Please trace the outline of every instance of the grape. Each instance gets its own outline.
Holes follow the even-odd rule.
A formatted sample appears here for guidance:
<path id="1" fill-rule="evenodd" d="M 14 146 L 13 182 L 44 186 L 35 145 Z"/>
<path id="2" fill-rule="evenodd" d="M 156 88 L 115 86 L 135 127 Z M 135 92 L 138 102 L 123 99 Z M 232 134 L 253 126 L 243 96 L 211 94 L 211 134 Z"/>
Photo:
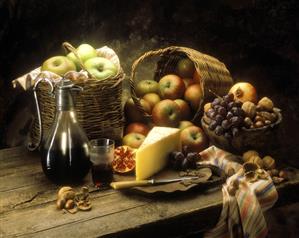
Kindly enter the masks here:
<path id="1" fill-rule="evenodd" d="M 229 140 L 233 139 L 232 138 L 232 137 L 231 133 L 227 132 L 225 132 L 224 135 L 224 137 L 228 139 Z"/>
<path id="2" fill-rule="evenodd" d="M 225 95 L 221 98 L 218 97 L 213 100 L 212 105 L 213 110 L 207 112 L 209 112 L 208 116 L 213 119 L 209 125 L 209 129 L 214 131 L 216 135 L 220 136 L 222 135 L 229 140 L 230 140 L 234 137 L 239 135 L 241 126 L 244 124 L 245 113 L 241 107 L 243 102 L 234 100 L 234 94 L 230 93 Z"/>
<path id="3" fill-rule="evenodd" d="M 215 120 L 217 123 L 217 125 L 221 123 L 224 118 L 220 115 L 218 115 L 220 114 L 216 115 Z"/>
<path id="4" fill-rule="evenodd" d="M 241 116 L 244 117 L 245 116 L 245 112 L 240 108 L 237 108 L 236 106 L 236 108 L 233 113 L 233 114 L 237 116 Z"/>
<path id="5" fill-rule="evenodd" d="M 228 120 L 232 118 L 234 116 L 232 112 L 229 111 L 226 116 L 226 117 Z"/>
<path id="6" fill-rule="evenodd" d="M 228 94 L 223 97 L 223 98 L 226 102 L 230 102 L 234 100 L 234 95 L 231 93 Z"/>
<path id="7" fill-rule="evenodd" d="M 230 124 L 228 120 L 223 120 L 221 124 L 222 128 L 223 126 L 223 129 L 227 130 L 228 128 L 229 130 Z"/>
<path id="8" fill-rule="evenodd" d="M 186 158 L 189 162 L 188 166 L 190 166 L 187 168 L 194 169 L 196 168 L 196 161 L 197 161 L 199 157 L 197 153 L 195 152 L 189 152 Z"/>
<path id="9" fill-rule="evenodd" d="M 225 108 L 220 106 L 217 110 L 217 113 L 223 116 L 224 118 L 226 116 L 227 112 Z"/>
<path id="10" fill-rule="evenodd" d="M 232 126 L 236 127 L 239 126 L 242 121 L 242 118 L 237 116 L 235 116 L 231 118 L 230 121 L 232 125 Z"/>
<path id="11" fill-rule="evenodd" d="M 241 107 L 243 103 L 240 101 L 235 101 L 235 106 L 237 107 Z"/>
<path id="12" fill-rule="evenodd" d="M 212 119 L 213 117 L 213 115 L 216 116 L 214 115 L 215 113 L 214 109 L 210 108 L 206 113 L 207 116 Z"/>
<path id="13" fill-rule="evenodd" d="M 179 170 L 181 167 L 182 160 L 184 159 L 184 155 L 183 153 L 178 151 L 175 151 L 170 153 L 170 160 L 169 160 L 171 165 L 174 169 Z"/>
<path id="14" fill-rule="evenodd" d="M 240 133 L 239 129 L 235 127 L 232 128 L 232 133 L 233 137 L 235 137 L 239 135 Z"/>
<path id="15" fill-rule="evenodd" d="M 231 107 L 231 112 L 232 112 L 234 116 L 238 116 L 239 115 L 239 111 L 237 107 L 233 107 L 232 109 Z"/>
<path id="16" fill-rule="evenodd" d="M 220 107 L 222 106 L 219 105 L 215 105 L 214 108 L 215 112 L 216 110 L 216 113 L 219 108 Z"/>
<path id="17" fill-rule="evenodd" d="M 209 123 L 209 128 L 210 130 L 214 130 L 218 124 L 215 120 L 212 120 L 210 124 Z"/>
<path id="18" fill-rule="evenodd" d="M 191 164 L 189 160 L 186 158 L 184 158 L 181 164 L 181 168 L 184 170 L 188 170 L 186 169 L 190 168 L 190 164 Z"/>
<path id="19" fill-rule="evenodd" d="M 241 108 L 239 108 L 239 113 L 238 111 L 239 115 L 239 116 L 244 117 L 245 117 L 245 111 Z"/>
<path id="20" fill-rule="evenodd" d="M 218 125 L 215 129 L 215 134 L 219 136 L 223 134 L 224 133 L 224 129 L 220 126 Z"/>
<path id="21" fill-rule="evenodd" d="M 233 108 L 235 106 L 235 102 L 231 101 L 233 102 L 228 103 L 228 108 L 229 110 Z"/>
<path id="22" fill-rule="evenodd" d="M 226 108 L 228 104 L 227 103 L 224 99 L 222 102 L 221 100 L 220 106 L 224 107 L 225 108 Z"/>
<path id="23" fill-rule="evenodd" d="M 219 105 L 221 101 L 221 99 L 219 98 L 215 98 L 212 103 L 212 107 L 214 108 L 214 106 Z"/>
<path id="24" fill-rule="evenodd" d="M 191 161 L 195 161 L 195 162 L 199 160 L 200 157 L 198 153 L 196 152 L 189 152 L 187 155 L 187 159 Z"/>

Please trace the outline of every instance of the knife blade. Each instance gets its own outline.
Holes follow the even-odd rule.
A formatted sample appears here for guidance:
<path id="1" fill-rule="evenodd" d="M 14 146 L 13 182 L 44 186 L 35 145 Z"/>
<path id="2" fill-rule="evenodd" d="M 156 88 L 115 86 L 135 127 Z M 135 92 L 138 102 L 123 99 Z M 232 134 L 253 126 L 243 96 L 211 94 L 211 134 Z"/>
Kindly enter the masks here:
<path id="1" fill-rule="evenodd" d="M 114 182 L 110 183 L 110 186 L 114 189 L 123 189 L 140 186 L 145 186 L 163 184 L 177 182 L 187 180 L 199 179 L 198 178 L 197 176 L 191 176 L 189 177 L 185 177 L 169 179 L 157 179 L 141 180 L 123 181 Z"/>

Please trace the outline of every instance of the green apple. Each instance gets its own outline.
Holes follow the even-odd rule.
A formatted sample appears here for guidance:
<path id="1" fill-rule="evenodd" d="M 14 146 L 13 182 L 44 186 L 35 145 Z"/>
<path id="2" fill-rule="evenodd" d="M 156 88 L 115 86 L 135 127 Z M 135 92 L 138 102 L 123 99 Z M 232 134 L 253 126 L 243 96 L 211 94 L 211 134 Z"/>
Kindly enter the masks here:
<path id="1" fill-rule="evenodd" d="M 49 71 L 57 74 L 61 76 L 62 76 L 69 71 L 75 71 L 76 69 L 76 67 L 74 63 L 66 57 L 64 56 L 55 56 L 53 57 L 52 57 L 43 62 L 42 66 L 41 67 L 41 71 Z"/>
<path id="2" fill-rule="evenodd" d="M 99 80 L 103 80 L 108 78 L 113 77 L 117 74 L 117 67 L 109 60 L 105 58 L 101 57 L 96 57 L 88 59 L 84 63 L 84 65 L 88 72 L 94 77 Z"/>
<path id="3" fill-rule="evenodd" d="M 135 90 L 138 97 L 141 97 L 148 93 L 158 93 L 159 91 L 159 83 L 154 80 L 143 80 L 139 82 L 138 82 L 136 86 L 136 90 Z"/>
<path id="4" fill-rule="evenodd" d="M 91 58 L 97 57 L 97 53 L 95 48 L 88 44 L 82 44 L 76 49 L 77 51 L 77 53 L 83 63 L 87 60 Z M 77 58 L 73 52 L 70 53 L 66 56 L 75 63 L 78 70 L 82 68 L 81 67 Z"/>

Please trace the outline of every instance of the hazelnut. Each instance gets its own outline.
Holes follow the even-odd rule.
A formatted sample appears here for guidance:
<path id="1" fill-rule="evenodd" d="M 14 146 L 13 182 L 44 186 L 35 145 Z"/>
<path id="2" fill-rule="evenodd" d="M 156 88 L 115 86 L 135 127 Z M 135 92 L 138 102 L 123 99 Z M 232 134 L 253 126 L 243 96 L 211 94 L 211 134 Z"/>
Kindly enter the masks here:
<path id="1" fill-rule="evenodd" d="M 276 121 L 278 117 L 276 113 L 272 112 L 274 113 L 271 113 L 271 115 L 273 119 L 272 123 L 273 122 L 275 122 Z"/>
<path id="2" fill-rule="evenodd" d="M 269 173 L 271 177 L 276 176 L 277 176 L 279 175 L 279 171 L 276 169 L 272 169 L 268 171 L 271 173 Z"/>
<path id="3" fill-rule="evenodd" d="M 255 125 L 256 128 L 260 128 L 264 126 L 264 125 L 263 121 L 256 121 L 254 125 Z"/>
<path id="4" fill-rule="evenodd" d="M 257 155 L 253 155 L 255 156 L 250 157 L 249 161 L 247 161 L 255 164 L 259 166 L 259 168 L 263 168 L 263 160 Z"/>
<path id="5" fill-rule="evenodd" d="M 66 192 L 74 190 L 71 188 L 73 187 L 65 186 L 63 187 L 61 187 L 58 192 L 58 197 L 62 196 L 62 194 Z"/>
<path id="6" fill-rule="evenodd" d="M 249 150 L 249 151 L 244 152 L 242 157 L 244 162 L 245 162 L 249 161 L 250 157 L 254 156 L 255 155 L 259 156 L 259 153 L 257 151 L 253 150 Z"/>
<path id="7" fill-rule="evenodd" d="M 58 209 L 63 209 L 65 207 L 66 201 L 65 199 L 58 199 L 56 203 L 57 210 Z"/>
<path id="8" fill-rule="evenodd" d="M 263 117 L 259 115 L 257 115 L 254 119 L 255 122 L 259 121 L 263 121 Z"/>
<path id="9" fill-rule="evenodd" d="M 76 198 L 75 197 L 75 193 L 71 187 L 65 186 L 66 187 L 62 187 L 58 192 L 58 195 L 56 205 L 58 209 L 63 209 L 65 207 L 68 200 Z"/>
<path id="10" fill-rule="evenodd" d="M 263 121 L 268 120 L 272 122 L 275 122 L 276 119 L 273 117 L 272 113 L 266 111 L 262 111 L 261 113 L 260 111 L 260 116 L 265 120 Z"/>
<path id="11" fill-rule="evenodd" d="M 71 198 L 69 201 L 68 199 L 65 205 L 66 210 L 67 209 L 71 209 L 74 208 L 75 204 L 73 200 Z"/>
<path id="12" fill-rule="evenodd" d="M 264 167 L 266 170 L 270 170 L 275 168 L 275 160 L 270 156 L 265 156 L 264 158 L 263 156 L 263 161 Z"/>
<path id="13" fill-rule="evenodd" d="M 272 177 L 273 182 L 275 183 L 273 184 L 278 184 L 282 182 L 284 179 L 279 177 L 274 176 L 275 177 Z"/>
<path id="14" fill-rule="evenodd" d="M 269 120 L 265 120 L 265 125 L 270 125 L 272 122 Z"/>
<path id="15" fill-rule="evenodd" d="M 279 177 L 284 179 L 287 180 L 289 179 L 289 175 L 287 171 L 285 170 L 281 170 L 279 173 Z"/>
<path id="16" fill-rule="evenodd" d="M 251 124 L 252 126 L 253 124 L 252 120 L 248 117 L 245 117 L 244 122 L 247 128 L 250 128 Z"/>

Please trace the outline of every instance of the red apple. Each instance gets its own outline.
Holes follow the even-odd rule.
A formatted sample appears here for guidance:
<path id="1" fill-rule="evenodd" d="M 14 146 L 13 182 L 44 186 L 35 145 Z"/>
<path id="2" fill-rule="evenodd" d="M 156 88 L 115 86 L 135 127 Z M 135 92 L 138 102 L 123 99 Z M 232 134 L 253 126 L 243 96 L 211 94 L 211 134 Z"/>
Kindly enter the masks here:
<path id="1" fill-rule="evenodd" d="M 179 60 L 177 64 L 176 71 L 179 76 L 183 78 L 191 78 L 193 76 L 195 69 L 194 63 L 188 58 L 184 58 L 180 60 Z"/>
<path id="2" fill-rule="evenodd" d="M 150 104 L 151 108 L 151 111 L 155 105 L 160 101 L 161 101 L 161 100 L 160 96 L 156 93 L 148 93 L 144 95 L 143 98 L 145 100 Z"/>
<path id="3" fill-rule="evenodd" d="M 195 125 L 190 121 L 184 120 L 185 121 L 180 121 L 179 124 L 178 128 L 181 130 L 182 130 L 188 127 L 193 126 Z"/>
<path id="4" fill-rule="evenodd" d="M 136 94 L 138 97 L 142 97 L 144 95 L 148 93 L 158 93 L 159 91 L 159 87 L 158 82 L 157 82 L 154 80 L 143 80 L 139 82 L 138 82 L 136 87 L 135 90 Z"/>
<path id="5" fill-rule="evenodd" d="M 195 111 L 198 109 L 200 103 L 203 98 L 202 91 L 200 84 L 192 84 L 194 85 L 190 85 L 186 90 L 184 96 L 185 101 L 186 101 L 190 104 L 192 109 Z"/>
<path id="6" fill-rule="evenodd" d="M 154 124 L 158 126 L 162 126 L 177 127 L 179 123 L 180 119 L 180 108 L 177 103 L 172 100 L 168 99 L 166 99 L 157 103 L 154 107 L 152 111 L 152 116 Z"/>
<path id="7" fill-rule="evenodd" d="M 190 119 L 191 115 L 191 110 L 187 102 L 182 99 L 177 99 L 175 100 L 174 100 L 178 105 L 180 108 L 181 120 L 186 120 Z"/>
<path id="8" fill-rule="evenodd" d="M 186 149 L 186 152 L 200 152 L 208 147 L 208 139 L 201 128 L 196 126 L 191 126 L 182 130 L 180 136 L 181 141 L 182 145 L 182 148 Z"/>
<path id="9" fill-rule="evenodd" d="M 191 78 L 183 78 L 182 80 L 184 81 L 185 87 L 186 88 L 190 86 L 191 85 L 196 83 L 195 79 Z"/>
<path id="10" fill-rule="evenodd" d="M 181 78 L 176 75 L 172 74 L 168 74 L 170 75 L 166 75 L 160 79 L 159 84 L 159 91 L 162 99 L 175 99 L 182 98 L 184 94 L 185 90 L 185 86 L 184 82 Z"/>
<path id="11" fill-rule="evenodd" d="M 122 144 L 125 145 L 126 145 L 132 148 L 139 148 L 140 146 L 143 142 L 145 138 L 145 136 L 139 133 L 130 133 L 126 135 L 125 135 L 122 140 Z"/>
<path id="12" fill-rule="evenodd" d="M 129 134 L 130 133 L 139 133 L 146 136 L 148 133 L 150 129 L 149 128 L 146 124 L 138 122 L 133 122 L 135 123 L 131 123 L 128 125 L 127 126 L 125 130 L 125 135 Z"/>
<path id="13" fill-rule="evenodd" d="M 140 122 L 144 121 L 144 119 L 142 113 L 139 111 L 132 98 L 128 99 L 125 105 L 125 116 L 127 121 L 130 122 Z M 140 99 L 140 103 L 144 110 L 149 114 L 151 113 L 151 108 L 149 103 L 143 99 Z"/>

